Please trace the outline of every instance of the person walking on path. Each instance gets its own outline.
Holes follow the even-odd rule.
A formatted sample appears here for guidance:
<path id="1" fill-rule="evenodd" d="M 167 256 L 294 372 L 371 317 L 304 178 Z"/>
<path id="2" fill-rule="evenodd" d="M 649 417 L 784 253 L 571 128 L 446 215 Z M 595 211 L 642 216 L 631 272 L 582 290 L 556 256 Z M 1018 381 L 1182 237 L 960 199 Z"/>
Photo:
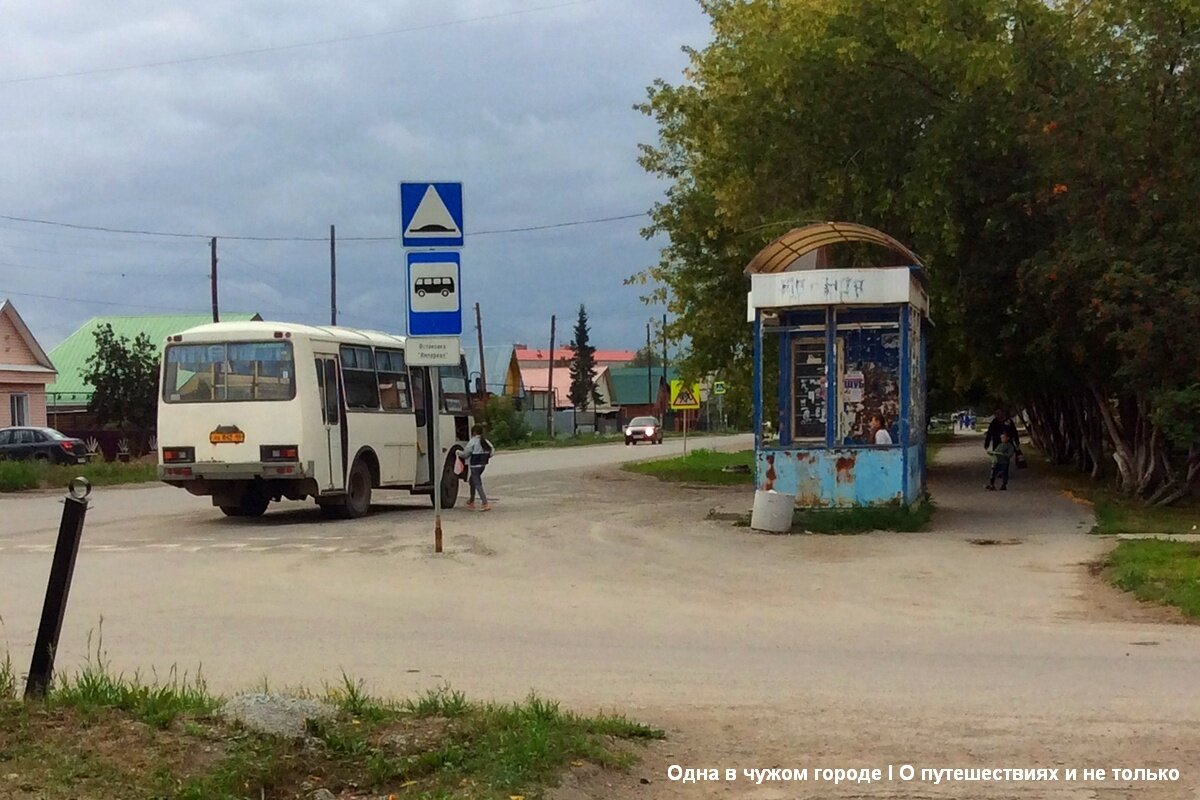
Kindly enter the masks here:
<path id="1" fill-rule="evenodd" d="M 1000 490 L 1007 490 L 1010 462 L 1017 452 L 1015 445 L 1011 440 L 1008 431 L 1000 431 L 1000 442 L 989 452 L 992 458 L 992 467 L 989 481 L 986 487 L 989 490 L 995 490 L 997 477 L 1001 479 Z"/>
<path id="2" fill-rule="evenodd" d="M 475 424 L 471 429 L 472 437 L 464 448 L 463 453 L 466 458 L 469 471 L 469 477 L 470 497 L 466 507 L 471 510 L 475 510 L 475 502 L 477 493 L 482 504 L 480 511 L 490 511 L 491 507 L 482 484 L 481 476 L 494 452 L 494 445 L 484 437 L 484 430 L 482 424 Z"/>
<path id="3" fill-rule="evenodd" d="M 1020 443 L 1017 428 L 1006 409 L 998 409 L 986 432 L 984 442 L 984 448 L 990 453 L 993 446 L 998 446 L 1001 442 L 1001 433 L 1007 433 L 1011 442 L 1017 453 L 1020 453 Z"/>

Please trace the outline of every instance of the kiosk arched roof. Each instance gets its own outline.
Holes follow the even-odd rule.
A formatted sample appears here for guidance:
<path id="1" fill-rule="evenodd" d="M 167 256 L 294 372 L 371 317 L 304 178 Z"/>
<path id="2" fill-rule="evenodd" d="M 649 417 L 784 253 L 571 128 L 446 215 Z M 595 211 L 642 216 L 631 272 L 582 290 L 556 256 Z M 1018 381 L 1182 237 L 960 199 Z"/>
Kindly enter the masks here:
<path id="1" fill-rule="evenodd" d="M 918 256 L 896 239 L 876 229 L 855 223 L 835 222 L 822 222 L 795 229 L 774 240 L 761 250 L 746 267 L 745 274 L 756 274 L 784 272 L 798 259 L 823 247 L 842 243 L 865 242 L 883 247 L 904 258 L 907 266 L 925 267 Z"/>

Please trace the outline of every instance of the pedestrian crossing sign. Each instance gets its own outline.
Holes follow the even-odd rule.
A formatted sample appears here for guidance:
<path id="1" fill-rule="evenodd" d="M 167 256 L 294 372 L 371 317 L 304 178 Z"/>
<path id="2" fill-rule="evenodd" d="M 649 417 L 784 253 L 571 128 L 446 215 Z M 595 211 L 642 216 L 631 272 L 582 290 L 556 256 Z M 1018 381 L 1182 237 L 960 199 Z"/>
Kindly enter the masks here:
<path id="1" fill-rule="evenodd" d="M 681 380 L 671 380 L 670 385 L 670 407 L 675 410 L 698 410 L 700 406 L 700 387 L 698 383 L 688 384 Z"/>

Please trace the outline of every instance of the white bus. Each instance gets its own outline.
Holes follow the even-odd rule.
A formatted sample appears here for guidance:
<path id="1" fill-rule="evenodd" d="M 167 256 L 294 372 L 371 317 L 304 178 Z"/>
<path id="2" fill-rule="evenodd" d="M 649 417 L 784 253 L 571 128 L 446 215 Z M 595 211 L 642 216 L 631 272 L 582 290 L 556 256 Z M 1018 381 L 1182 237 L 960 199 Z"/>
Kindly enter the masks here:
<path id="1" fill-rule="evenodd" d="M 470 422 L 464 362 L 453 368 L 408 367 L 404 337 L 371 331 L 260 321 L 201 325 L 168 337 L 163 358 L 158 414 L 159 478 L 196 495 L 207 496 L 228 516 L 260 516 L 272 500 L 313 498 L 330 516 L 359 517 L 369 512 L 372 489 L 402 489 L 431 496 L 436 482 L 441 487 L 443 507 L 454 507 L 459 481 L 453 470 L 455 455 L 469 436 Z M 431 377 L 440 373 L 441 410 L 431 415 Z M 439 424 L 440 452 L 434 453 L 432 424 Z"/>

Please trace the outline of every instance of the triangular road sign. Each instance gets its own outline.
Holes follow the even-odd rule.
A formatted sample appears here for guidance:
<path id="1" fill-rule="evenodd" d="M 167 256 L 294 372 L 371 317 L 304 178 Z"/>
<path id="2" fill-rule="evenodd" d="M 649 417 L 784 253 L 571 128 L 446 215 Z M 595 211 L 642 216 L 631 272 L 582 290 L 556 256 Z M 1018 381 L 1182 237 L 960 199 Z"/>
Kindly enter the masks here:
<path id="1" fill-rule="evenodd" d="M 462 233 L 435 186 L 430 184 L 415 211 L 404 233 L 404 237 L 421 239 L 430 238 L 442 239 L 449 237 L 461 237 Z"/>
<path id="2" fill-rule="evenodd" d="M 699 388 L 697 384 L 687 385 L 681 380 L 671 380 L 671 390 L 670 407 L 676 410 L 694 410 L 700 408 L 699 393 Z"/>

